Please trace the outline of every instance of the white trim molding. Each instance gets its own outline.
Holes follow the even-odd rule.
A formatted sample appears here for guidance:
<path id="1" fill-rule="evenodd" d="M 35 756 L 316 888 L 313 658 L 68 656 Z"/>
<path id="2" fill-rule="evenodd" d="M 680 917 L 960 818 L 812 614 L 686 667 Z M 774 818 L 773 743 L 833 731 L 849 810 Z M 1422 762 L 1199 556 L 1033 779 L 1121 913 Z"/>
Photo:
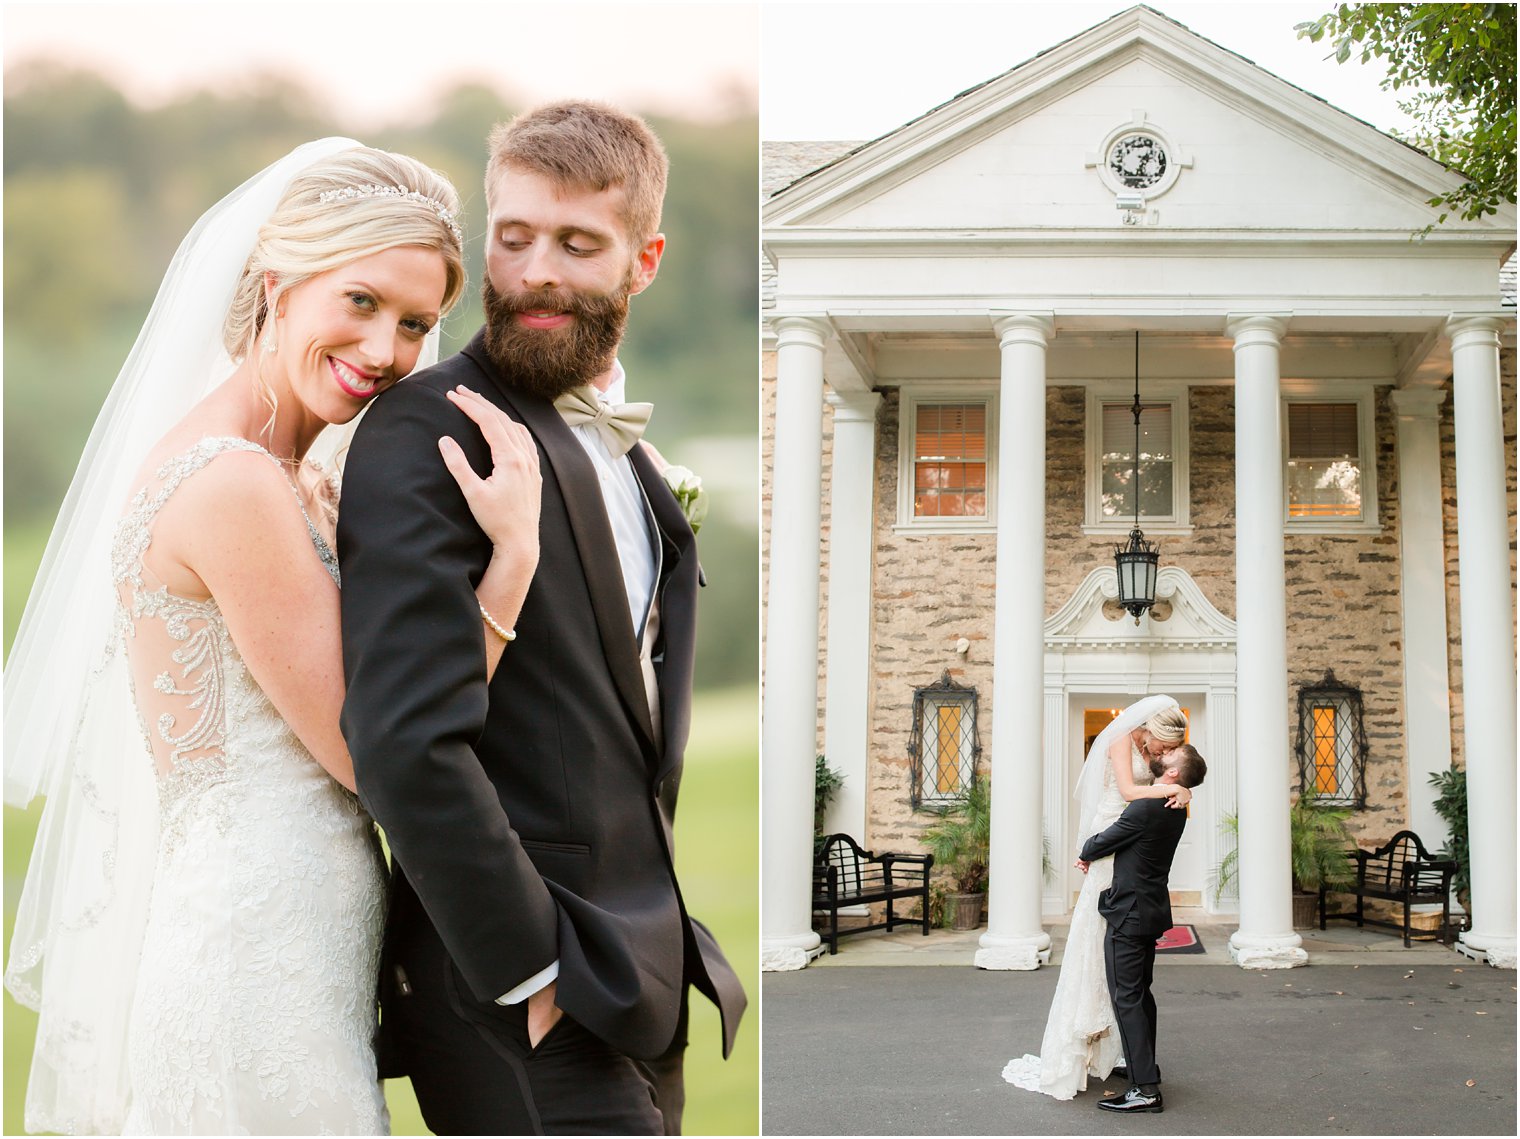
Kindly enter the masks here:
<path id="1" fill-rule="evenodd" d="M 1220 824 L 1223 815 L 1236 811 L 1235 776 L 1236 624 L 1212 604 L 1184 568 L 1164 566 L 1158 573 L 1157 598 L 1170 608 L 1164 621 L 1144 615 L 1138 627 L 1126 612 L 1114 619 L 1104 612 L 1105 603 L 1118 600 L 1117 577 L 1112 565 L 1094 569 L 1044 625 L 1044 688 L 1048 704 L 1045 761 L 1046 809 L 1045 827 L 1053 853 L 1069 851 L 1074 842 L 1065 805 L 1069 800 L 1072 750 L 1082 742 L 1069 737 L 1071 716 L 1054 713 L 1086 694 L 1129 694 L 1136 698 L 1159 692 L 1202 700 L 1203 739 L 1194 741 L 1209 763 L 1209 776 L 1195 797 L 1197 818 L 1204 823 L 1201 839 L 1206 883 L 1230 846 Z M 1063 916 L 1069 909 L 1064 873 L 1057 872 L 1055 881 L 1046 883 L 1041 908 L 1046 916 Z M 1237 901 L 1231 893 L 1218 898 L 1206 887 L 1202 901 L 1208 912 L 1234 913 Z"/>
<path id="2" fill-rule="evenodd" d="M 1045 623 L 1046 652 L 1073 648 L 1085 650 L 1127 648 L 1141 644 L 1147 649 L 1233 649 L 1236 637 L 1236 623 L 1213 606 L 1186 570 L 1176 566 L 1161 566 L 1157 576 L 1157 601 L 1168 603 L 1172 611 L 1166 621 L 1155 620 L 1148 611 L 1137 626 L 1128 615 L 1117 621 L 1099 620 L 1105 601 L 1118 601 L 1118 582 L 1113 565 L 1092 570 L 1071 596 Z"/>

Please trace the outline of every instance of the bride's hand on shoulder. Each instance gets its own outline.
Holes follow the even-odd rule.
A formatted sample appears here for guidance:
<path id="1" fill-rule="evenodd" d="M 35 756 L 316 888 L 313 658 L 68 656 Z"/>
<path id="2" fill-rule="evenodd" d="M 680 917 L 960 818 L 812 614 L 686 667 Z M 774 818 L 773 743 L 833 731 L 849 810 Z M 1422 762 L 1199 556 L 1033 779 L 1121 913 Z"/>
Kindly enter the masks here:
<path id="1" fill-rule="evenodd" d="M 1164 806 L 1169 808 L 1180 809 L 1185 808 L 1192 799 L 1192 794 L 1190 789 L 1179 784 L 1167 785 L 1176 789 L 1168 797 Z"/>
<path id="2" fill-rule="evenodd" d="M 542 483 L 536 444 L 528 430 L 482 396 L 462 386 L 446 393 L 451 402 L 475 422 L 491 450 L 493 471 L 485 480 L 476 475 L 458 444 L 446 435 L 438 441 L 444 462 L 461 489 L 478 524 L 492 541 L 497 557 L 506 556 L 530 569 L 537 565 Z"/>

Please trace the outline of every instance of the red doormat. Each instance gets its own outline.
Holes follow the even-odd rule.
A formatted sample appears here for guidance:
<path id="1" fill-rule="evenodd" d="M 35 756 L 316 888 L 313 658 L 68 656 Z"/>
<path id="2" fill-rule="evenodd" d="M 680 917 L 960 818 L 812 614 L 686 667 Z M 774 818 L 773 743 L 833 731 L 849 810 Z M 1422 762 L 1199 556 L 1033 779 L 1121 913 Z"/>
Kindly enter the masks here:
<path id="1" fill-rule="evenodd" d="M 1157 940 L 1156 953 L 1193 954 L 1201 954 L 1205 952 L 1194 927 L 1190 924 L 1174 926 Z"/>

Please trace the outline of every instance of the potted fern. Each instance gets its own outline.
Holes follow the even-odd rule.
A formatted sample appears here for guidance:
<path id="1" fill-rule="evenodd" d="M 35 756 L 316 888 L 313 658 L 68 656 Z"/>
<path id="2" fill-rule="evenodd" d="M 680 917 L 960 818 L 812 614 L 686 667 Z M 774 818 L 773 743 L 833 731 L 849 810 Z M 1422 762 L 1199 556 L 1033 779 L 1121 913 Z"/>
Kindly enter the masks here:
<path id="1" fill-rule="evenodd" d="M 1356 877 L 1347 851 L 1355 844 L 1346 827 L 1351 811 L 1316 805 L 1314 792 L 1306 791 L 1290 806 L 1290 867 L 1293 886 L 1293 928 L 1310 928 L 1316 925 L 1318 892 L 1322 885 L 1329 890 L 1350 885 Z M 1236 881 L 1238 869 L 1238 815 L 1231 812 L 1221 818 L 1222 829 L 1237 840 L 1216 870 L 1216 899 Z"/>
<path id="2" fill-rule="evenodd" d="M 963 804 L 948 810 L 922 834 L 921 840 L 934 855 L 935 864 L 946 869 L 955 888 L 946 895 L 946 909 L 950 917 L 950 929 L 971 930 L 979 926 L 987 888 L 990 832 L 990 780 L 983 778 L 973 783 Z"/>
<path id="3" fill-rule="evenodd" d="M 1448 825 L 1449 835 L 1443 854 L 1455 862 L 1457 868 L 1453 876 L 1453 886 L 1458 902 L 1467 913 L 1471 915 L 1470 880 L 1470 858 L 1468 838 L 1468 806 L 1465 769 L 1452 766 L 1447 771 L 1430 774 L 1429 783 L 1437 790 L 1438 795 L 1433 805 L 1436 812 Z"/>
<path id="4" fill-rule="evenodd" d="M 824 837 L 825 816 L 829 805 L 842 785 L 844 777 L 841 773 L 830 767 L 824 754 L 817 754 L 815 761 L 815 795 L 814 812 L 815 856 L 820 848 Z"/>

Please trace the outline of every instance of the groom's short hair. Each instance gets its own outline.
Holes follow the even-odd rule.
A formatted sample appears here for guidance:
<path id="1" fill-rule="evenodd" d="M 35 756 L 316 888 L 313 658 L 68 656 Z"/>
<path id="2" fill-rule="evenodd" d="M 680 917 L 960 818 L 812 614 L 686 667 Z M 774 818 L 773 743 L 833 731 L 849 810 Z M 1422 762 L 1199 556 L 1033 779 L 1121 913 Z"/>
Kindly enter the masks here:
<path id="1" fill-rule="evenodd" d="M 623 218 L 632 244 L 639 249 L 658 232 L 668 171 L 668 160 L 662 144 L 643 119 L 603 103 L 588 101 L 559 101 L 538 106 L 493 129 L 489 142 L 490 152 L 485 181 L 488 198 L 499 173 L 506 167 L 546 176 L 558 186 L 601 192 L 619 186 L 625 191 Z"/>
<path id="2" fill-rule="evenodd" d="M 1177 783 L 1190 789 L 1197 787 L 1204 781 L 1207 771 L 1206 761 L 1191 745 L 1182 744 L 1171 753 L 1170 763 L 1178 772 Z"/>

